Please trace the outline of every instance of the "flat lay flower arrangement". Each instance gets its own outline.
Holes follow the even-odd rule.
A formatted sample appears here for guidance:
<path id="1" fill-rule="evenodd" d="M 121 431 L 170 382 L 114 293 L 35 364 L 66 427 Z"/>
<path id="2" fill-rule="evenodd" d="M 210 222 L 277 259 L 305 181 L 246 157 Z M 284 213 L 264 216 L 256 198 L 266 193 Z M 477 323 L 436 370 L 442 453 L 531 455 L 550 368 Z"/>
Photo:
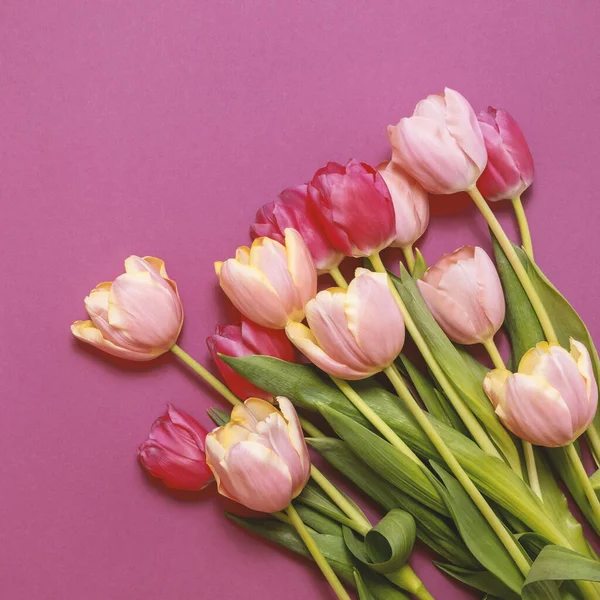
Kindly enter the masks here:
<path id="1" fill-rule="evenodd" d="M 434 597 L 408 563 L 416 538 L 433 550 L 438 569 L 493 599 L 600 599 L 600 561 L 566 502 L 569 494 L 595 534 L 600 533 L 599 473 L 587 474 L 580 453 L 585 444 L 600 467 L 600 422 L 597 411 L 600 360 L 585 324 L 538 267 L 521 197 L 534 180 L 533 159 L 520 127 L 506 110 L 489 108 L 478 115 L 460 93 L 449 89 L 418 102 L 413 115 L 388 128 L 392 159 L 376 167 L 352 159 L 345 165 L 329 162 L 306 183 L 284 190 L 278 199 L 260 208 L 250 229 L 252 245 L 239 247 L 232 258 L 215 263 L 216 281 L 240 314 L 238 322 L 219 326 L 207 342 L 220 376 L 216 377 L 176 344 L 185 318 L 177 287 L 159 258 L 130 256 L 125 262 L 125 273 L 94 288 L 84 302 L 90 320 L 74 322 L 72 332 L 79 339 L 117 357 L 146 362 L 170 351 L 233 405 L 192 416 L 169 404 L 137 451 L 142 466 L 171 489 L 196 491 L 215 484 L 221 494 L 261 514 L 251 518 L 227 515 L 242 527 L 316 562 L 337 598 L 347 599 L 352 588 L 361 600 Z M 429 223 L 429 194 L 443 195 L 466 191 L 487 223 L 494 248 L 493 257 L 479 247 L 463 246 L 428 266 L 416 245 Z M 382 519 L 372 523 L 354 499 L 340 490 L 312 463 L 309 448 L 380 506 Z M 493 212 L 496 201 L 511 201 L 522 239 L 510 241 Z M 379 253 L 390 247 L 402 248 L 403 264 L 387 269 Z M 344 278 L 338 266 L 347 256 L 362 260 L 351 279 Z M 503 326 L 510 341 L 510 355 L 503 359 L 494 339 Z M 491 369 L 470 351 L 481 344 L 495 367 Z M 331 277 L 336 285 L 318 292 L 319 277 Z M 403 351 L 407 339 L 413 340 L 410 359 Z M 278 590 L 265 590 L 266 596 L 278 597 Z"/>

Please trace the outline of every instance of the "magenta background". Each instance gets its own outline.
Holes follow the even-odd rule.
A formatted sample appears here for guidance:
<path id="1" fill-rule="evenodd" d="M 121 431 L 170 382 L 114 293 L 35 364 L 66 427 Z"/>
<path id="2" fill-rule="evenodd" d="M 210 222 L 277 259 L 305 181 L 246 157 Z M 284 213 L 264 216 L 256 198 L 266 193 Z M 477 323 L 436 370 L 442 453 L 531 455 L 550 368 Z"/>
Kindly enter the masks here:
<path id="1" fill-rule="evenodd" d="M 597 238 L 600 221 L 595 183 L 600 156 L 600 86 L 598 79 L 600 4 L 596 1 L 511 1 L 261 2 L 4 0 L 0 5 L 0 181 L 3 261 L 0 356 L 3 412 L 0 421 L 0 585 L 2 596 L 14 600 L 168 600 L 332 597 L 316 571 L 301 561 L 239 531 L 222 517 L 223 504 L 212 494 L 186 500 L 166 494 L 143 476 L 134 451 L 168 400 L 206 421 L 204 408 L 222 403 L 169 356 L 153 364 L 128 367 L 83 348 L 70 337 L 69 324 L 84 315 L 83 298 L 97 282 L 119 275 L 124 258 L 131 253 L 160 255 L 180 287 L 187 314 L 181 345 L 202 361 L 208 360 L 204 339 L 225 316 L 212 272 L 212 261 L 225 258 L 247 239 L 247 228 L 256 209 L 285 187 L 303 182 L 324 162 L 355 157 L 376 164 L 389 154 L 385 127 L 410 111 L 418 99 L 447 85 L 457 88 L 479 109 L 491 103 L 508 108 L 522 124 L 536 159 L 537 181 L 526 202 L 539 262 L 582 314 L 595 336 L 600 336 Z M 455 217 L 434 219 L 422 249 L 429 261 L 465 242 L 488 244 L 485 226 L 471 209 Z M 452 588 L 430 565 L 430 555 L 417 553 L 412 562 L 438 599 L 472 598 L 464 589 Z"/>

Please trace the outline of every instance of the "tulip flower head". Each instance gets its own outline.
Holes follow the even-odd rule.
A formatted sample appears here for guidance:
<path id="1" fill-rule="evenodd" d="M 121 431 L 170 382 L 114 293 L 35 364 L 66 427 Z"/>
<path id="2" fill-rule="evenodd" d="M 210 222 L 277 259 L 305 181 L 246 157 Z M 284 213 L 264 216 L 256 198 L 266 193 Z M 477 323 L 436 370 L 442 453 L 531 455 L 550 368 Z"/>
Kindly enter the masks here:
<path id="1" fill-rule="evenodd" d="M 195 491 L 202 489 L 211 483 L 214 479 L 211 471 L 206 463 L 205 446 L 205 440 L 207 432 L 198 422 L 185 412 L 176 410 L 172 405 L 168 405 L 167 412 L 153 423 L 147 440 L 138 447 L 138 456 L 141 463 L 147 472 L 157 478 L 162 480 L 167 487 L 178 490 Z"/>
<path id="2" fill-rule="evenodd" d="M 431 95 L 418 103 L 411 117 L 401 119 L 397 126 L 388 126 L 388 133 L 393 151 L 392 160 L 421 184 L 429 192 L 435 194 L 450 194 L 471 189 L 474 186 L 486 165 L 487 156 L 482 134 L 473 109 L 466 99 L 456 91 L 446 88 L 443 94 Z"/>
<path id="3" fill-rule="evenodd" d="M 238 248 L 235 258 L 215 263 L 215 269 L 222 289 L 237 309 L 247 318 L 264 327 L 276 329 L 283 329 L 289 320 L 303 320 L 305 304 L 316 294 L 317 274 L 310 252 L 300 234 L 295 229 L 286 229 L 284 233 L 285 237 L 285 245 L 269 238 L 263 237 L 255 239 L 250 248 L 243 246 Z"/>
<path id="4" fill-rule="evenodd" d="M 315 266 L 319 273 L 325 273 L 338 266 L 344 255 L 331 247 L 319 222 L 309 209 L 307 197 L 307 185 L 302 185 L 295 188 L 290 188 L 283 191 L 277 200 L 264 205 L 256 214 L 255 223 L 250 227 L 252 239 L 263 236 L 273 239 L 283 244 L 285 229 L 290 228 L 295 229 L 302 237 L 311 253 Z"/>
<path id="5" fill-rule="evenodd" d="M 484 140 L 488 156 L 488 162 L 486 167 L 478 181 L 478 188 L 486 199 L 490 201 L 497 201 L 505 199 L 511 199 L 522 194 L 533 182 L 534 174 L 534 166 L 533 159 L 526 140 L 518 124 L 506 110 L 490 107 L 485 111 L 481 112 L 477 117 Z"/>
<path id="6" fill-rule="evenodd" d="M 451 340 L 461 344 L 470 344 L 483 343 L 491 340 L 503 323 L 505 315 L 505 301 L 500 280 L 494 264 L 484 250 L 478 247 L 464 246 L 454 252 L 443 256 L 435 265 L 429 268 L 417 284 L 424 299 L 437 322 Z"/>
<path id="7" fill-rule="evenodd" d="M 347 256 L 362 257 L 368 256 L 389 246 L 395 239 L 395 219 L 394 208 L 389 191 L 381 175 L 369 165 L 352 159 L 346 166 L 333 162 L 318 170 L 308 185 L 308 196 L 314 212 L 332 246 Z"/>
<path id="8" fill-rule="evenodd" d="M 394 247 L 407 248 L 413 245 L 425 232 L 429 223 L 429 205 L 428 194 L 418 182 L 401 170 L 391 161 L 382 165 L 378 169 L 390 192 L 395 212 L 396 234 L 395 239 L 390 246 Z"/>
<path id="9" fill-rule="evenodd" d="M 295 361 L 295 350 L 283 330 L 267 329 L 243 318 L 239 325 L 217 326 L 215 334 L 207 338 L 207 344 L 215 362 L 225 382 L 231 391 L 239 398 L 246 399 L 250 397 L 258 397 L 270 401 L 274 397 L 249 382 L 236 372 L 220 358 L 219 354 L 235 357 L 254 355 L 261 355 L 274 357 L 290 362 Z"/>
<path id="10" fill-rule="evenodd" d="M 320 292 L 306 307 L 306 316 L 309 327 L 299 323 L 289 323 L 286 331 L 293 344 L 317 366 L 329 374 L 343 379 L 356 380 L 368 377 L 384 369 L 394 361 L 403 347 L 405 331 L 402 315 L 391 293 L 386 275 L 359 268 L 347 290 L 332 288 Z"/>
<path id="11" fill-rule="evenodd" d="M 494 406 L 496 413 L 505 426 L 518 437 L 533 444 L 548 447 L 557 447 L 567 445 L 579 437 L 588 427 L 595 416 L 598 400 L 598 389 L 588 351 L 583 344 L 571 339 L 570 352 L 556 344 L 540 343 L 524 355 L 515 374 L 501 368 L 491 371 L 485 378 L 484 389 Z"/>
<path id="12" fill-rule="evenodd" d="M 115 356 L 137 361 L 150 360 L 170 350 L 177 340 L 182 327 L 184 315 L 176 284 L 168 276 L 163 261 L 157 258 L 130 256 L 125 262 L 125 272 L 113 281 L 99 284 L 85 299 L 85 306 L 91 320 L 77 321 L 71 326 L 72 333 L 80 340 L 97 347 Z"/>
<path id="13" fill-rule="evenodd" d="M 310 477 L 310 459 L 297 414 L 292 404 L 287 398 L 278 397 L 279 409 L 262 399 L 251 398 L 233 407 L 230 422 L 208 434 L 206 442 L 207 463 L 213 472 L 221 494 L 253 510 L 270 513 L 285 509 L 295 497 L 299 495 Z"/>

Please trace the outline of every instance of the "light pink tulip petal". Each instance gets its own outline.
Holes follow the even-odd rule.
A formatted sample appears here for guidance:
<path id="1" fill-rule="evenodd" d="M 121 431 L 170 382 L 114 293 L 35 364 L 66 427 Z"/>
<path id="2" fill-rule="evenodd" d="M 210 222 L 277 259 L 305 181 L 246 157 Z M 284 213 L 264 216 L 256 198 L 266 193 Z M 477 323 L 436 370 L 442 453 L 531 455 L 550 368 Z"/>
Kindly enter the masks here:
<path id="1" fill-rule="evenodd" d="M 390 291 L 387 274 L 379 273 L 373 273 L 365 269 L 356 269 L 356 276 L 349 285 L 345 300 L 345 312 L 347 316 L 349 330 L 355 339 L 357 344 L 370 362 L 376 368 L 383 369 L 393 362 L 400 353 L 404 343 L 405 329 L 402 315 Z"/>
<path id="2" fill-rule="evenodd" d="M 504 321 L 505 315 L 505 301 L 504 294 L 500 279 L 494 263 L 483 249 L 475 247 L 475 261 L 478 284 L 478 299 L 481 306 L 493 328 L 495 334 L 499 329 Z"/>
<path id="3" fill-rule="evenodd" d="M 146 272 L 127 273 L 116 278 L 111 288 L 109 300 L 108 321 L 111 327 L 124 330 L 131 339 L 142 345 L 152 348 L 159 348 L 166 352 L 176 341 L 182 326 L 182 314 L 178 309 L 180 301 L 169 286 L 164 287 L 156 282 L 150 273 Z"/>
<path id="4" fill-rule="evenodd" d="M 484 169 L 487 162 L 487 154 L 483 138 L 476 115 L 468 101 L 459 93 L 449 88 L 445 88 L 445 95 L 447 126 L 450 133 L 480 172 Z"/>
<path id="5" fill-rule="evenodd" d="M 262 326 L 277 329 L 283 328 L 288 320 L 288 316 L 283 304 L 275 290 L 266 277 L 258 270 L 240 263 L 234 259 L 229 259 L 223 263 L 220 272 L 220 284 L 223 290 L 237 309 L 246 317 Z"/>
<path id="6" fill-rule="evenodd" d="M 246 410 L 246 418 L 250 418 L 256 423 L 265 420 L 273 414 L 278 414 L 278 410 L 271 403 L 260 398 L 250 398 L 245 401 L 244 406 Z"/>
<path id="7" fill-rule="evenodd" d="M 308 324 L 318 344 L 328 356 L 339 363 L 348 365 L 352 369 L 363 371 L 369 368 L 370 361 L 357 343 L 355 338 L 348 329 L 347 315 L 345 310 L 346 292 L 334 287 L 334 289 L 321 291 L 315 298 L 306 305 L 306 315 Z"/>
<path id="8" fill-rule="evenodd" d="M 580 426 L 586 429 L 595 416 L 598 404 L 598 387 L 594 373 L 591 359 L 587 348 L 581 343 L 571 338 L 570 343 L 571 354 L 576 361 L 580 374 L 585 379 L 586 391 L 588 399 L 588 411 L 585 423 L 581 423 Z"/>
<path id="9" fill-rule="evenodd" d="M 287 397 L 279 396 L 277 399 L 281 413 L 287 421 L 288 425 L 288 432 L 291 442 L 299 456 L 301 463 L 303 476 L 305 485 L 310 475 L 311 463 L 309 452 L 297 413 L 291 401 Z"/>
<path id="10" fill-rule="evenodd" d="M 558 447 L 568 444 L 573 440 L 574 434 L 569 409 L 561 397 L 560 393 L 541 378 L 517 373 L 507 379 L 503 400 L 496 408 L 496 412 L 507 428 L 519 437 L 533 444 L 549 447 Z"/>
<path id="11" fill-rule="evenodd" d="M 495 409 L 500 404 L 501 404 L 505 389 L 507 379 L 512 376 L 512 373 L 506 369 L 495 369 L 487 373 L 484 379 L 484 390 Z"/>
<path id="12" fill-rule="evenodd" d="M 266 238 L 259 238 L 253 242 L 250 254 L 250 266 L 262 272 L 267 278 L 279 297 L 287 314 L 292 314 L 299 303 L 295 286 L 287 267 L 287 256 L 285 247 L 272 239 Z"/>
<path id="13" fill-rule="evenodd" d="M 236 444 L 228 450 L 226 455 L 217 468 L 223 485 L 234 500 L 253 510 L 268 513 L 284 510 L 292 500 L 293 492 L 292 481 L 289 470 L 283 460 L 273 451 L 258 443 L 245 441 Z"/>
<path id="14" fill-rule="evenodd" d="M 287 260 L 287 267 L 297 291 L 297 296 L 299 304 L 296 307 L 298 311 L 298 315 L 295 320 L 301 320 L 304 315 L 304 308 L 307 302 L 315 296 L 317 292 L 317 273 L 309 250 L 299 233 L 292 229 L 286 229 L 285 233 Z"/>
<path id="15" fill-rule="evenodd" d="M 304 325 L 297 323 L 289 323 L 286 328 L 286 332 L 294 345 L 319 368 L 329 374 L 342 379 L 355 380 L 363 379 L 374 374 L 378 370 L 359 370 L 353 369 L 344 364 L 336 361 L 326 354 L 318 345 L 316 339 L 310 330 Z"/>
<path id="16" fill-rule="evenodd" d="M 449 338 L 458 343 L 465 344 L 473 344 L 482 342 L 479 335 L 466 310 L 455 301 L 446 293 L 435 288 L 423 281 L 419 280 L 417 285 L 432 315 Z"/>
<path id="17" fill-rule="evenodd" d="M 433 94 L 418 102 L 413 112 L 413 116 L 425 117 L 435 122 L 444 127 L 446 127 L 446 103 L 442 94 Z"/>
<path id="18" fill-rule="evenodd" d="M 118 357 L 136 361 L 145 361 L 152 360 L 163 352 L 157 351 L 149 351 L 146 353 L 135 351 L 120 347 L 103 337 L 100 331 L 90 319 L 86 321 L 76 321 L 71 327 L 71 331 L 76 338 L 82 341 L 98 348 L 110 354 Z"/>

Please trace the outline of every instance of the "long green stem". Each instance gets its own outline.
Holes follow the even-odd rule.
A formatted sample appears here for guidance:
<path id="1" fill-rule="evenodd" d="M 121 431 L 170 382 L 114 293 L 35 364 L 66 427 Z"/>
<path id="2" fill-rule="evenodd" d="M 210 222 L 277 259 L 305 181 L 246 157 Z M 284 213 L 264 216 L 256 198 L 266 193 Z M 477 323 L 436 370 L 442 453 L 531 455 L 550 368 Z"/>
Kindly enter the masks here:
<path id="1" fill-rule="evenodd" d="M 351 600 L 339 579 L 335 573 L 310 534 L 302 520 L 292 504 L 287 507 L 286 511 L 291 523 L 296 530 L 326 579 L 335 593 L 338 599 L 343 600 Z"/>
<path id="2" fill-rule="evenodd" d="M 511 200 L 519 228 L 523 248 L 532 262 L 534 262 L 532 240 L 528 223 L 522 202 L 520 196 L 516 196 Z"/>
<path id="3" fill-rule="evenodd" d="M 591 448 L 593 456 L 597 466 L 600 466 L 600 435 L 594 423 L 592 423 L 586 432 Z"/>
<path id="4" fill-rule="evenodd" d="M 412 275 L 414 271 L 415 265 L 415 257 L 413 247 L 414 246 L 410 245 L 402 248 L 402 250 L 406 263 L 408 271 Z"/>
<path id="5" fill-rule="evenodd" d="M 434 446 L 442 458 L 494 531 L 513 559 L 515 563 L 525 577 L 531 568 L 526 558 L 510 533 L 471 480 L 427 417 L 414 398 L 394 365 L 390 365 L 385 372 L 396 391 Z"/>
<path id="6" fill-rule="evenodd" d="M 574 444 L 570 443 L 566 448 L 568 457 L 570 461 L 575 474 L 581 485 L 590 504 L 595 517 L 600 523 L 600 502 L 594 490 L 577 451 Z"/>
<path id="7" fill-rule="evenodd" d="M 461 419 L 479 446 L 488 454 L 503 459 L 487 434 L 484 429 L 459 396 L 441 368 L 417 327 L 401 297 L 390 279 L 389 281 L 391 292 L 402 313 L 406 327 L 435 378 L 439 383 Z M 376 271 L 387 274 L 378 252 L 368 257 Z"/>
<path id="8" fill-rule="evenodd" d="M 338 287 L 345 289 L 349 288 L 346 280 L 339 269 L 339 267 L 335 267 L 329 270 L 329 274 L 333 279 Z"/>
<path id="9" fill-rule="evenodd" d="M 537 316 L 541 326 L 548 341 L 552 343 L 557 343 L 557 337 L 555 331 L 548 314 L 525 268 L 521 262 L 504 230 L 491 209 L 475 185 L 468 193 L 482 214 L 505 254 L 520 282 Z"/>
<path id="10" fill-rule="evenodd" d="M 538 476 L 534 450 L 532 445 L 528 442 L 522 439 L 522 445 L 524 454 L 527 473 L 530 486 L 536 495 L 543 501 L 542 493 Z M 489 355 L 496 369 L 506 369 L 505 364 L 492 337 L 489 341 L 482 342 Z"/>
<path id="11" fill-rule="evenodd" d="M 344 380 L 339 379 L 333 376 L 329 376 L 332 380 L 344 394 L 365 417 L 385 438 L 388 442 L 398 450 L 410 458 L 420 466 L 425 469 L 426 467 L 418 457 L 392 429 L 368 405 L 352 387 Z"/>

